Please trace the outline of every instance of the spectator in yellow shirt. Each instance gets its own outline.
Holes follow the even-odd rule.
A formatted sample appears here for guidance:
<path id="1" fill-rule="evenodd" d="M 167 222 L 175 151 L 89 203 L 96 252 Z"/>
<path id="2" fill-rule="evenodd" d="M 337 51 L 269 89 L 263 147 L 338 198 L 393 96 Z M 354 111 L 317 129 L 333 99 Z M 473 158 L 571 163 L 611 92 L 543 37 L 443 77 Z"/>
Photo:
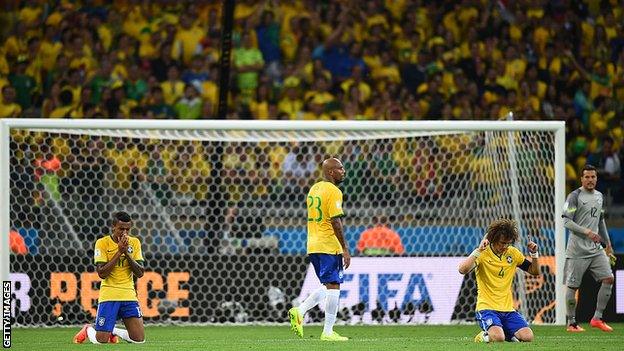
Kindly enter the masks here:
<path id="1" fill-rule="evenodd" d="M 189 64 L 193 56 L 201 50 L 200 46 L 200 42 L 204 36 L 203 30 L 195 25 L 194 25 L 192 16 L 184 12 L 180 17 L 179 27 L 176 32 L 172 48 L 172 57 L 177 60 L 181 59 L 185 64 Z"/>
<path id="2" fill-rule="evenodd" d="M 342 82 L 340 86 L 345 94 L 349 93 L 351 87 L 354 86 L 359 90 L 359 102 L 362 103 L 366 102 L 370 99 L 371 93 L 371 89 L 369 85 L 363 79 L 363 70 L 361 65 L 357 65 L 352 68 L 352 72 L 351 77 L 346 80 Z"/>
<path id="3" fill-rule="evenodd" d="M 333 119 L 325 112 L 325 106 L 327 102 L 321 95 L 317 95 L 310 101 L 309 106 L 310 111 L 305 113 L 304 112 L 303 120 L 329 120 Z"/>
<path id="4" fill-rule="evenodd" d="M 41 15 L 43 11 L 42 7 L 37 0 L 27 0 L 25 6 L 20 10 L 19 15 L 19 20 L 24 23 L 27 27 L 32 28 L 37 26 L 41 21 Z"/>
<path id="5" fill-rule="evenodd" d="M 11 85 L 7 85 L 2 88 L 2 99 L 0 102 L 0 118 L 12 118 L 19 117 L 22 111 L 21 107 L 15 103 L 15 97 L 16 95 L 15 90 Z"/>
<path id="6" fill-rule="evenodd" d="M 250 109 L 254 119 L 268 119 L 277 117 L 275 116 L 270 116 L 269 111 L 270 89 L 270 85 L 266 84 L 262 84 L 257 88 L 255 100 L 252 100 L 250 104 Z"/>
<path id="7" fill-rule="evenodd" d="M 70 118 L 73 108 L 73 103 L 72 92 L 69 90 L 62 90 L 59 96 L 61 106 L 54 109 L 50 114 L 50 118 Z"/>
<path id="8" fill-rule="evenodd" d="M 41 57 L 46 58 L 42 61 L 42 65 L 45 70 L 48 71 L 52 70 L 55 66 L 58 57 L 63 49 L 63 44 L 59 41 L 55 40 L 55 36 L 58 34 L 56 28 L 51 26 L 46 26 L 45 31 L 45 35 L 41 43 L 40 47 L 40 51 Z"/>
<path id="9" fill-rule="evenodd" d="M 164 96 L 166 104 L 173 106 L 184 94 L 184 90 L 185 86 L 184 82 L 179 79 L 179 71 L 177 66 L 173 65 L 168 68 L 167 73 L 167 80 L 161 83 L 160 85 L 163 91 Z"/>
<path id="10" fill-rule="evenodd" d="M 60 101 L 61 83 L 56 81 L 52 86 L 48 95 L 44 100 L 42 105 L 42 109 L 41 113 L 42 117 L 49 117 L 52 111 L 61 105 Z"/>
<path id="11" fill-rule="evenodd" d="M 27 54 L 27 47 L 26 26 L 24 22 L 18 21 L 15 25 L 12 35 L 8 37 L 4 43 L 4 47 L 6 55 L 11 58 L 16 58 L 20 55 Z"/>
<path id="12" fill-rule="evenodd" d="M 280 113 L 286 113 L 290 119 L 298 119 L 303 109 L 303 103 L 300 97 L 299 86 L 300 82 L 299 78 L 293 77 L 289 77 L 284 81 L 285 95 L 279 102 L 278 109 Z"/>

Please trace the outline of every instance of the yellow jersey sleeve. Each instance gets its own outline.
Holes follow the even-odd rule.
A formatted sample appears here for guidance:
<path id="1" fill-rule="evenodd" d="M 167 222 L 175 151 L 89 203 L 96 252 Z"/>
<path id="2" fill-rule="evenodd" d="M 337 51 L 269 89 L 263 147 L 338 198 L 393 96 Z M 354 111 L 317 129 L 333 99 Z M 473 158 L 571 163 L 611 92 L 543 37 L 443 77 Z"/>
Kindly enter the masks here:
<path id="1" fill-rule="evenodd" d="M 511 247 L 512 250 L 513 248 L 513 255 L 516 266 L 520 266 L 524 261 L 526 259 L 525 256 L 521 251 L 514 247 Z"/>
<path id="2" fill-rule="evenodd" d="M 144 259 L 142 253 L 141 244 L 139 239 L 137 238 L 131 238 L 130 243 L 130 245 L 132 252 L 130 252 L 132 259 L 136 261 L 143 261 Z"/>
<path id="3" fill-rule="evenodd" d="M 338 188 L 334 186 L 332 190 L 328 192 L 329 197 L 328 202 L 328 213 L 330 218 L 334 218 L 344 216 L 344 213 L 342 207 L 343 200 L 343 196 L 342 191 Z"/>
<path id="4" fill-rule="evenodd" d="M 481 262 L 481 256 L 483 255 L 481 255 L 475 258 L 475 262 L 476 266 L 479 266 Z M 482 254 L 484 253 L 483 251 Z"/>
<path id="5" fill-rule="evenodd" d="M 106 246 L 103 240 L 100 239 L 96 241 L 94 252 L 94 262 L 95 264 L 108 262 Z"/>

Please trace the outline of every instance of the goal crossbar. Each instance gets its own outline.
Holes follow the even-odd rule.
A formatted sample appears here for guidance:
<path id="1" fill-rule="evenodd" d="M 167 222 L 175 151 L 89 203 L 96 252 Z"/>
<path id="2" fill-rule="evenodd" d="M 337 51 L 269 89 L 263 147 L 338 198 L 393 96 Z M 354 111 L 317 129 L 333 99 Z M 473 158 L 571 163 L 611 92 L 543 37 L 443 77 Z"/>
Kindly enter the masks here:
<path id="1" fill-rule="evenodd" d="M 565 123 L 561 121 L 282 121 L 272 120 L 268 121 L 218 120 L 185 121 L 179 120 L 109 120 L 101 119 L 91 120 L 15 119 L 0 119 L 0 185 L 2 189 L 0 199 L 0 276 L 4 282 L 9 280 L 10 249 L 9 244 L 10 218 L 10 179 L 10 134 L 12 129 L 38 129 L 75 130 L 79 129 L 102 130 L 129 130 L 228 131 L 384 131 L 419 131 L 442 132 L 491 131 L 546 131 L 554 133 L 554 174 L 555 210 L 553 214 L 555 226 L 556 294 L 556 324 L 565 324 L 565 294 L 563 277 L 565 256 L 565 232 L 559 211 L 563 206 L 565 195 Z"/>

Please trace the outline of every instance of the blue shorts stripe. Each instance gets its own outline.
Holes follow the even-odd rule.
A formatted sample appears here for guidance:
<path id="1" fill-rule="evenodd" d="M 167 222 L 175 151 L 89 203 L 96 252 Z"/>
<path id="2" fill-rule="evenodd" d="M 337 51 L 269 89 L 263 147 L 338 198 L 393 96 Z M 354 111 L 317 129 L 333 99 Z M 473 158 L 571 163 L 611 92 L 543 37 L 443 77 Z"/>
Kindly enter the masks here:
<path id="1" fill-rule="evenodd" d="M 489 330 L 488 329 L 488 325 L 486 323 L 485 319 L 484 319 L 482 314 L 479 311 L 479 315 L 480 321 L 479 321 L 481 329 L 485 331 Z"/>

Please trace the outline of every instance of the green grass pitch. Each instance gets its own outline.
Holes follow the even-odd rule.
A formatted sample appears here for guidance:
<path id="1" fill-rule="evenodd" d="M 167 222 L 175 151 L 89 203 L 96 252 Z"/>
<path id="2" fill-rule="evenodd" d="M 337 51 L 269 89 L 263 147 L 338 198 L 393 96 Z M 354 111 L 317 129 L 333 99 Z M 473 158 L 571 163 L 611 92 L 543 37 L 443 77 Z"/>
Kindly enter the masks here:
<path id="1" fill-rule="evenodd" d="M 542 350 L 624 350 L 624 324 L 611 324 L 614 329 L 613 333 L 606 333 L 589 327 L 587 323 L 582 323 L 587 332 L 576 334 L 567 333 L 561 326 L 533 326 L 536 337 L 534 343 L 504 343 L 493 345 L 475 344 L 472 339 L 478 331 L 477 325 L 429 326 L 416 325 L 412 326 L 336 326 L 335 330 L 352 339 L 346 342 L 332 343 L 319 341 L 321 326 L 309 326 L 304 328 L 305 338 L 299 339 L 289 330 L 289 326 L 147 326 L 146 331 L 147 343 L 140 345 L 123 343 L 112 345 L 72 344 L 72 338 L 79 328 L 14 328 L 12 335 L 12 350 L 162 350 L 173 351 L 196 350 L 324 350 L 356 351 L 369 350 L 481 350 L 485 349 Z"/>

